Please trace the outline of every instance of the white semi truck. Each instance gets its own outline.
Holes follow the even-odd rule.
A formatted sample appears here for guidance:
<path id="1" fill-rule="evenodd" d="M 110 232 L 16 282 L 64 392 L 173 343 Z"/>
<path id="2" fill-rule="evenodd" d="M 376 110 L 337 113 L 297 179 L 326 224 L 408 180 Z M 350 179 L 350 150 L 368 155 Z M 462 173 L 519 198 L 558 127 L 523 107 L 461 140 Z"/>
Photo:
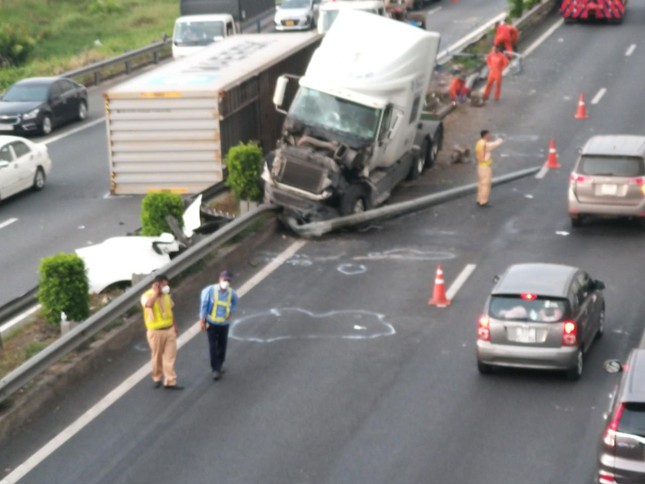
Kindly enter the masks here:
<path id="1" fill-rule="evenodd" d="M 284 207 L 285 213 L 301 222 L 317 221 L 364 211 L 385 201 L 393 188 L 406 178 L 415 179 L 433 162 L 442 142 L 442 124 L 438 121 L 422 120 L 422 112 L 440 41 L 439 35 L 394 20 L 364 12 L 342 11 L 338 16 L 310 61 L 286 116 L 276 150 L 267 157 L 263 176 L 266 201 Z M 276 83 L 274 102 L 280 111 L 291 76 L 281 76 Z"/>

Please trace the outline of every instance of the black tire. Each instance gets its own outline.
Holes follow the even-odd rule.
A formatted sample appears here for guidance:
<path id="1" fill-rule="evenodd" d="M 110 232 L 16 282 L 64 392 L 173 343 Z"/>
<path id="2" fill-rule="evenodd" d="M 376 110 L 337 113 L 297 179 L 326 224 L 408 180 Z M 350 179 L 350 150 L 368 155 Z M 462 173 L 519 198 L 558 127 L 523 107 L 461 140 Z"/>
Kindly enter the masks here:
<path id="1" fill-rule="evenodd" d="M 576 381 L 580 379 L 582 375 L 584 367 L 584 362 L 583 364 L 584 359 L 582 349 L 578 349 L 577 355 L 577 360 L 578 364 L 574 367 L 569 369 L 566 373 L 567 377 L 570 381 Z"/>
<path id="2" fill-rule="evenodd" d="M 85 120 L 87 117 L 87 106 L 86 102 L 82 101 L 79 105 L 77 116 L 77 120 L 81 121 Z"/>
<path id="3" fill-rule="evenodd" d="M 364 186 L 356 184 L 358 185 L 351 185 L 342 197 L 340 204 L 340 213 L 344 216 L 364 212 L 370 208 L 369 198 L 368 193 Z"/>
<path id="4" fill-rule="evenodd" d="M 53 127 L 50 115 L 46 114 L 45 114 L 41 123 L 40 132 L 44 135 L 48 135 L 52 133 Z"/>
<path id="5" fill-rule="evenodd" d="M 477 363 L 477 368 L 480 374 L 486 374 L 484 375 L 490 374 L 493 372 L 493 368 L 491 365 L 483 363 L 479 361 Z"/>
<path id="6" fill-rule="evenodd" d="M 417 156 L 413 162 L 407 177 L 408 180 L 417 180 L 425 169 L 428 157 L 428 152 L 430 147 L 428 139 L 424 139 L 424 140 Z"/>
<path id="7" fill-rule="evenodd" d="M 45 173 L 42 167 L 38 167 L 34 176 L 32 187 L 32 190 L 37 191 L 39 191 L 43 189 L 45 185 L 46 177 Z"/>

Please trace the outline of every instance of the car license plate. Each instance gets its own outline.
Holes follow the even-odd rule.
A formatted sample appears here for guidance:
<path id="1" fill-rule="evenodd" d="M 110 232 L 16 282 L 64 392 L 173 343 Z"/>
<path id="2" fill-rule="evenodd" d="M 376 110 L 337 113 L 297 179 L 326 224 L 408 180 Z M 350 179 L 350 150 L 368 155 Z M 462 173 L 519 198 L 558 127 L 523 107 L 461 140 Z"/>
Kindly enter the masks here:
<path id="1" fill-rule="evenodd" d="M 603 195 L 610 195 L 608 196 L 616 195 L 618 190 L 617 189 L 617 185 L 615 184 L 603 184 L 601 185 L 600 186 L 600 194 Z"/>
<path id="2" fill-rule="evenodd" d="M 13 131 L 14 128 L 13 125 L 5 124 L 0 123 L 0 131 Z"/>
<path id="3" fill-rule="evenodd" d="M 516 332 L 515 334 L 517 342 L 524 343 L 536 343 L 536 328 L 516 328 Z"/>
<path id="4" fill-rule="evenodd" d="M 287 20 L 286 22 L 285 20 L 285 25 L 288 26 L 294 26 L 295 22 L 291 20 Z"/>

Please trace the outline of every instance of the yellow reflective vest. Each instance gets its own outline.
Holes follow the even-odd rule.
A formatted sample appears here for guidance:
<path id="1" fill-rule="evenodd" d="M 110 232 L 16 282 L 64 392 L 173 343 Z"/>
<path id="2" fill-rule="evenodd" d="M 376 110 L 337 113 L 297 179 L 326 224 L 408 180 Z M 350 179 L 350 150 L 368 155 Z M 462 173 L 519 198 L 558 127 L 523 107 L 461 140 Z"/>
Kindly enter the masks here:
<path id="1" fill-rule="evenodd" d="M 478 140 L 475 147 L 475 152 L 476 158 L 478 163 L 484 166 L 490 166 L 492 163 L 492 157 L 486 160 L 486 152 L 487 140 L 483 139 Z"/>
<path id="2" fill-rule="evenodd" d="M 213 287 L 214 294 L 213 295 L 213 304 L 210 316 L 211 321 L 217 323 L 226 321 L 230 315 L 230 311 L 232 296 L 233 292 L 231 288 L 227 288 L 227 292 L 225 300 L 220 300 L 220 292 L 215 284 Z M 217 311 L 220 306 L 225 307 L 225 312 L 224 316 L 217 316 Z"/>
<path id="3" fill-rule="evenodd" d="M 154 295 L 152 288 L 142 295 L 141 302 L 143 309 L 143 316 L 146 327 L 149 330 L 156 330 L 169 328 L 173 326 L 174 322 L 172 307 L 172 301 L 169 294 L 162 294 L 161 297 L 156 300 L 152 308 L 146 308 L 145 304 L 148 299 Z M 161 300 L 163 300 L 163 310 L 162 307 Z"/>

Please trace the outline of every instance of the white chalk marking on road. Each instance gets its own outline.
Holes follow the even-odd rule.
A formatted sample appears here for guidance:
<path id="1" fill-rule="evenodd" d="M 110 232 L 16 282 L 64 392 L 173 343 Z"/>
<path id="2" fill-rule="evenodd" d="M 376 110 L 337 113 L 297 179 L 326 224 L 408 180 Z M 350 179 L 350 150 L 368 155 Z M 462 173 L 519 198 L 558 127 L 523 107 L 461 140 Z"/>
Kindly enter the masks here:
<path id="1" fill-rule="evenodd" d="M 150 375 L 150 364 L 146 363 L 71 424 L 63 430 L 2 480 L 0 484 L 14 484 L 47 458 L 100 415 L 146 377 Z M 246 294 L 274 271 L 284 262 L 304 246 L 308 241 L 300 240 L 293 243 L 275 259 L 245 283 L 238 291 L 239 298 Z M 201 332 L 200 325 L 196 322 L 177 339 L 177 347 L 180 348 Z"/>
<path id="2" fill-rule="evenodd" d="M 535 176 L 536 179 L 540 179 L 544 178 L 544 177 L 549 170 L 548 165 L 546 164 L 544 164 L 537 174 Z"/>
<path id="3" fill-rule="evenodd" d="M 541 36 L 537 39 L 524 51 L 523 56 L 524 57 L 528 56 L 544 42 L 547 38 L 553 34 L 553 32 L 563 25 L 565 19 L 560 19 Z"/>
<path id="4" fill-rule="evenodd" d="M 598 104 L 599 100 L 600 101 L 607 91 L 607 89 L 603 87 L 598 92 L 594 97 L 591 102 L 591 104 Z"/>
<path id="5" fill-rule="evenodd" d="M 68 136 L 72 135 L 89 128 L 94 126 L 105 121 L 105 117 L 100 118 L 93 121 L 82 125 L 74 129 L 70 130 L 48 139 L 42 143 L 48 145 Z"/>
<path id="6" fill-rule="evenodd" d="M 467 264 L 455 280 L 451 285 L 446 292 L 446 297 L 448 300 L 452 300 L 456 294 L 473 272 L 476 268 L 476 264 Z"/>
<path id="7" fill-rule="evenodd" d="M 635 50 L 637 46 L 636 44 L 631 44 L 624 55 L 628 57 L 631 56 Z"/>
<path id="8" fill-rule="evenodd" d="M 8 219 L 0 224 L 0 229 L 4 228 L 19 220 L 16 218 L 10 218 L 12 219 Z"/>

